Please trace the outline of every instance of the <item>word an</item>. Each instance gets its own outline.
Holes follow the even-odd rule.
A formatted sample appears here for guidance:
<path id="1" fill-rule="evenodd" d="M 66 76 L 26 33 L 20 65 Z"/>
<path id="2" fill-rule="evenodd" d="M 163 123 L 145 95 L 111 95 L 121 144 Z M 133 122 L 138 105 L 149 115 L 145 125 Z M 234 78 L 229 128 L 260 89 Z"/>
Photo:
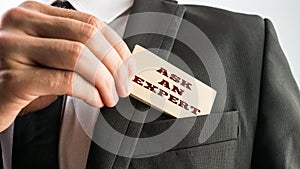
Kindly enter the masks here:
<path id="1" fill-rule="evenodd" d="M 191 105 L 190 105 L 186 102 L 182 100 L 181 100 L 173 95 L 161 89 L 147 81 L 135 75 L 135 77 L 132 81 L 139 85 L 162 97 L 167 97 L 169 101 L 176 105 L 177 105 L 194 114 L 196 115 L 201 112 L 200 111 L 199 109 Z M 176 88 L 173 87 L 172 91 L 177 92 L 180 96 L 180 92 L 184 92 Z M 160 83 L 166 83 L 164 80 Z M 166 84 L 162 85 L 165 86 Z"/>

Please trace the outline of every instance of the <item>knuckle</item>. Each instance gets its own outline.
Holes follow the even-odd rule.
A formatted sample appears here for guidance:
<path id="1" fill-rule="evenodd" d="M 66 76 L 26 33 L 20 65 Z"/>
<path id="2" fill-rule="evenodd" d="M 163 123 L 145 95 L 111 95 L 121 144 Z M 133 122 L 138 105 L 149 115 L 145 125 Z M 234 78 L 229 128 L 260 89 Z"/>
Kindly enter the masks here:
<path id="1" fill-rule="evenodd" d="M 14 42 L 15 38 L 10 34 L 4 31 L 0 31 L 0 54 L 1 54 L 1 51 L 5 51 L 5 48 L 6 50 L 9 45 L 10 47 L 11 42 Z M 0 57 L 3 56 L 1 55 L 0 55 Z"/>
<path id="2" fill-rule="evenodd" d="M 62 77 L 66 82 L 67 84 L 71 84 L 73 82 L 74 78 L 74 74 L 75 73 L 66 71 L 63 73 L 63 77 Z"/>
<path id="3" fill-rule="evenodd" d="M 98 28 L 100 28 L 101 25 L 105 23 L 96 17 L 92 15 L 89 15 L 88 18 L 87 23 L 92 25 Z"/>
<path id="4" fill-rule="evenodd" d="M 10 59 L 14 50 L 15 52 L 15 41 L 14 43 L 15 38 L 9 34 L 0 31 L 0 70 L 5 68 L 10 67 L 8 63 L 9 57 Z"/>
<path id="5" fill-rule="evenodd" d="M 11 84 L 13 80 L 16 80 L 16 76 L 14 72 L 10 70 L 4 70 L 6 71 L 1 71 L 0 74 L 0 83 L 2 87 L 1 88 L 3 87 L 4 88 L 11 86 L 10 84 Z"/>
<path id="6" fill-rule="evenodd" d="M 4 26 L 18 23 L 20 20 L 20 19 L 24 17 L 26 13 L 25 13 L 24 9 L 23 9 L 19 7 L 15 7 L 17 8 L 13 8 L 9 10 L 2 15 L 1 24 L 1 26 Z"/>
<path id="7" fill-rule="evenodd" d="M 61 94 L 70 93 L 71 93 L 73 84 L 74 77 L 74 73 L 72 72 L 66 71 L 62 71 L 64 72 L 57 72 L 54 78 L 56 80 L 52 80 L 48 83 L 50 83 L 50 88 L 53 89 L 57 89 L 59 90 Z"/>
<path id="8" fill-rule="evenodd" d="M 81 43 L 77 42 L 72 42 L 69 46 L 70 53 L 70 57 L 72 65 L 75 65 L 73 64 L 77 63 L 78 60 L 85 47 L 86 46 Z"/>
<path id="9" fill-rule="evenodd" d="M 105 89 L 109 89 L 111 92 L 113 90 L 114 82 L 114 81 L 113 77 L 109 74 L 110 75 L 105 76 L 102 81 L 103 88 Z"/>
<path id="10" fill-rule="evenodd" d="M 0 71 L 1 69 L 4 70 L 10 68 L 10 64 L 9 66 L 7 59 L 4 57 L 0 56 Z M 0 53 L 1 55 L 1 50 Z"/>
<path id="11" fill-rule="evenodd" d="M 54 78 L 57 77 L 57 75 L 55 76 L 53 76 L 53 78 L 49 78 L 48 82 L 49 81 L 48 85 L 49 83 L 50 89 L 53 89 L 51 90 L 56 89 L 60 86 L 61 83 L 59 82 L 61 82 L 60 79 Z"/>
<path id="12" fill-rule="evenodd" d="M 121 41 L 116 44 L 121 51 L 122 49 L 122 51 L 127 49 L 127 46 L 125 42 L 123 41 Z"/>
<path id="13" fill-rule="evenodd" d="M 92 37 L 97 31 L 98 30 L 97 27 L 94 26 L 89 24 L 83 23 L 81 26 L 81 32 L 85 33 L 84 34 L 83 36 L 85 37 L 84 40 L 86 43 L 89 39 L 93 38 Z"/>
<path id="14" fill-rule="evenodd" d="M 64 72 L 63 72 L 62 76 L 62 80 L 67 84 L 64 86 L 73 86 L 70 84 L 73 84 L 75 73 L 66 71 Z M 72 88 L 69 89 L 72 90 Z"/>
<path id="15" fill-rule="evenodd" d="M 121 59 L 117 61 L 116 61 L 115 65 L 114 63 L 112 70 L 113 70 L 112 74 L 113 72 L 113 76 L 117 76 L 118 78 L 118 74 L 122 74 L 125 73 L 123 68 L 124 68 L 124 64 L 122 60 Z"/>
<path id="16" fill-rule="evenodd" d="M 21 7 L 28 9 L 35 9 L 37 7 L 38 3 L 34 1 L 26 1 L 22 3 L 18 6 Z"/>
<path id="17" fill-rule="evenodd" d="M 14 73 L 13 75 L 12 71 L 2 71 L 0 74 L 0 76 L 1 82 L 6 81 L 4 82 L 12 81 L 10 80 L 14 79 Z"/>
<path id="18" fill-rule="evenodd" d="M 5 34 L 5 33 L 0 31 L 0 58 L 3 58 L 3 54 L 4 56 L 3 51 L 5 50 L 7 42 L 7 38 L 8 38 Z"/>
<path id="19" fill-rule="evenodd" d="M 130 56 L 131 54 L 128 48 L 126 43 L 123 41 L 118 42 L 114 47 L 119 51 L 119 54 L 120 52 L 123 56 L 124 54 L 124 59 Z"/>

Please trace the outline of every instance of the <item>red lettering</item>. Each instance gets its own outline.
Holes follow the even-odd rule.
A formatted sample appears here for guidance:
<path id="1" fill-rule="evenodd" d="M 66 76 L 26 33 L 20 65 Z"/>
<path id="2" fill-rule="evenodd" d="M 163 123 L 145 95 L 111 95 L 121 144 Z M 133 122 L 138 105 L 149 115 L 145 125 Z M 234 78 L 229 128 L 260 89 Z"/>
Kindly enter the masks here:
<path id="1" fill-rule="evenodd" d="M 175 82 L 179 83 L 181 78 L 175 75 L 176 74 L 171 74 L 170 79 L 171 79 Z"/>
<path id="2" fill-rule="evenodd" d="M 191 88 L 192 84 L 188 82 L 187 82 L 184 80 L 183 79 L 181 85 L 185 87 L 190 90 L 191 90 Z"/>
<path id="3" fill-rule="evenodd" d="M 148 89 L 153 92 L 156 93 L 154 89 L 158 89 L 159 88 L 146 81 L 147 85 L 148 86 L 143 86 L 147 89 Z"/>
<path id="4" fill-rule="evenodd" d="M 181 107 L 186 110 L 187 110 L 196 115 L 201 112 L 199 109 L 189 105 L 188 103 L 174 96 L 163 90 L 152 84 L 137 76 L 134 77 L 133 82 L 134 82 L 139 85 L 144 87 L 145 88 L 162 97 L 164 96 L 168 96 L 168 101 L 172 102 L 172 103 Z M 184 92 L 185 91 L 181 89 L 174 85 L 171 91 L 175 92 L 173 93 L 178 93 L 181 97 Z M 169 82 L 163 79 L 159 84 L 169 89 L 170 89 L 170 85 Z M 182 81 L 181 85 L 185 86 L 186 88 L 191 89 L 191 84 L 183 80 Z M 174 75 L 174 77 L 172 74 L 172 77 L 176 78 L 178 76 Z M 173 78 L 172 80 L 174 80 Z"/>
<path id="5" fill-rule="evenodd" d="M 201 112 L 201 111 L 193 106 L 191 106 L 192 110 L 193 108 L 192 113 L 196 115 Z"/>
<path id="6" fill-rule="evenodd" d="M 181 97 L 182 95 L 184 91 L 184 90 L 178 88 L 177 86 L 173 85 L 173 87 L 172 91 L 179 94 Z"/>
<path id="7" fill-rule="evenodd" d="M 177 104 L 177 102 L 179 99 L 172 95 L 171 94 L 168 100 L 175 104 Z"/>
<path id="8" fill-rule="evenodd" d="M 134 80 L 133 78 L 133 82 L 134 82 L 140 85 L 141 86 L 143 86 L 143 83 L 141 83 L 145 81 L 141 78 L 137 76 L 135 76 Z"/>
<path id="9" fill-rule="evenodd" d="M 188 108 L 188 104 L 185 102 L 181 100 L 180 101 L 179 106 L 187 110 L 190 110 Z"/>
<path id="10" fill-rule="evenodd" d="M 158 84 L 159 84 L 169 89 L 170 89 L 169 84 L 169 82 L 163 79 L 160 83 L 159 81 Z"/>
<path id="11" fill-rule="evenodd" d="M 156 71 L 165 76 L 168 77 L 168 75 L 167 70 L 161 67 L 158 71 L 157 69 Z"/>
<path id="12" fill-rule="evenodd" d="M 168 96 L 168 93 L 161 89 L 160 88 L 158 93 L 156 93 L 160 96 L 164 96 L 162 95 Z"/>

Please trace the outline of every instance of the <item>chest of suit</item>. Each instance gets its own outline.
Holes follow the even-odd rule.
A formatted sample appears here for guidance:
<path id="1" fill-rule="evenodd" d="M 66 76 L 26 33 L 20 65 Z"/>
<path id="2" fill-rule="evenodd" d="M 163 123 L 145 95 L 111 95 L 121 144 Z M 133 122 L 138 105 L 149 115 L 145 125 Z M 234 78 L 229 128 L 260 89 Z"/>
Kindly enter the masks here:
<path id="1" fill-rule="evenodd" d="M 98 162 L 89 162 L 87 168 L 126 168 L 236 168 L 237 162 L 240 158 L 241 149 L 245 150 L 244 159 L 251 155 L 251 138 L 254 134 L 255 112 L 257 98 L 255 93 L 259 90 L 253 79 L 257 79 L 259 83 L 259 64 L 246 64 L 254 56 L 259 56 L 262 50 L 250 48 L 252 43 L 263 43 L 258 39 L 250 39 L 251 31 L 245 34 L 235 35 L 239 28 L 247 25 L 241 25 L 233 30 L 228 30 L 235 27 L 227 21 L 236 18 L 241 19 L 245 16 L 236 16 L 220 10 L 204 7 L 182 6 L 172 2 L 150 1 L 137 1 L 130 17 L 124 39 L 132 51 L 134 45 L 138 44 L 147 48 L 171 63 L 208 85 L 212 86 L 212 81 L 218 85 L 226 84 L 226 93 L 219 91 L 223 96 L 217 101 L 212 113 L 222 114 L 221 118 L 217 116 L 200 116 L 194 119 L 188 118 L 176 120 L 164 115 L 153 121 L 143 124 L 131 121 L 123 117 L 116 108 L 103 108 L 101 112 L 103 119 L 116 131 L 126 136 L 144 138 L 149 138 L 161 134 L 177 122 L 179 127 L 178 132 L 186 132 L 186 123 L 194 123 L 184 138 L 170 149 L 166 151 L 158 151 L 151 146 L 161 146 L 160 150 L 164 150 L 164 144 L 154 144 L 141 151 L 139 142 L 134 143 L 131 152 L 131 158 L 111 153 L 102 147 L 95 147 L 99 150 L 100 156 Z M 18 164 L 13 168 L 35 168 L 46 167 L 55 168 L 58 162 L 57 154 L 60 112 L 62 108 L 62 97 L 54 103 L 45 109 L 27 116 L 19 118 L 16 122 L 13 164 Z M 206 122 L 209 117 L 212 121 L 219 120 L 213 133 L 206 133 L 211 136 L 201 142 L 199 138 L 205 125 L 214 125 Z M 153 114 L 161 113 L 131 98 L 128 103 L 134 105 L 137 111 L 129 112 L 134 114 L 143 111 Z M 219 62 L 215 65 L 206 65 L 208 59 L 219 56 Z M 45 128 L 42 119 L 52 119 L 51 126 Z M 244 43 L 250 43 L 250 46 L 236 43 L 241 37 L 249 40 Z M 121 147 L 129 144 L 124 138 L 117 146 Z M 244 99 L 245 92 L 250 87 L 252 94 Z M 220 71 L 224 71 L 226 78 L 218 76 Z M 104 133 L 94 133 L 94 137 L 101 137 Z M 32 136 L 24 134 L 24 130 L 29 130 Z M 243 50 L 240 46 L 249 46 Z M 244 130 L 250 130 L 246 136 Z M 242 119 L 250 119 L 247 123 Z M 52 141 L 47 142 L 49 136 Z M 99 124 L 98 128 L 104 127 Z M 217 67 L 221 63 L 221 67 Z M 36 161 L 40 158 L 40 162 Z"/>

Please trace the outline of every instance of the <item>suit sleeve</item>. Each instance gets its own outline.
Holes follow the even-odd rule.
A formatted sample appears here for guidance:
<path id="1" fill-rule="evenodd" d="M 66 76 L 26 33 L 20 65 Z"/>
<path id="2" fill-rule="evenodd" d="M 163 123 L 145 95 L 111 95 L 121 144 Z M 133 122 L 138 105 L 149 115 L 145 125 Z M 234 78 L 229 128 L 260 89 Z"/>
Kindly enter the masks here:
<path id="1" fill-rule="evenodd" d="M 259 109 L 258 116 L 252 161 L 252 169 L 299 169 L 300 167 L 300 93 L 292 74 L 286 58 L 279 44 L 274 27 L 269 20 L 265 20 L 265 44 L 262 73 Z"/>

